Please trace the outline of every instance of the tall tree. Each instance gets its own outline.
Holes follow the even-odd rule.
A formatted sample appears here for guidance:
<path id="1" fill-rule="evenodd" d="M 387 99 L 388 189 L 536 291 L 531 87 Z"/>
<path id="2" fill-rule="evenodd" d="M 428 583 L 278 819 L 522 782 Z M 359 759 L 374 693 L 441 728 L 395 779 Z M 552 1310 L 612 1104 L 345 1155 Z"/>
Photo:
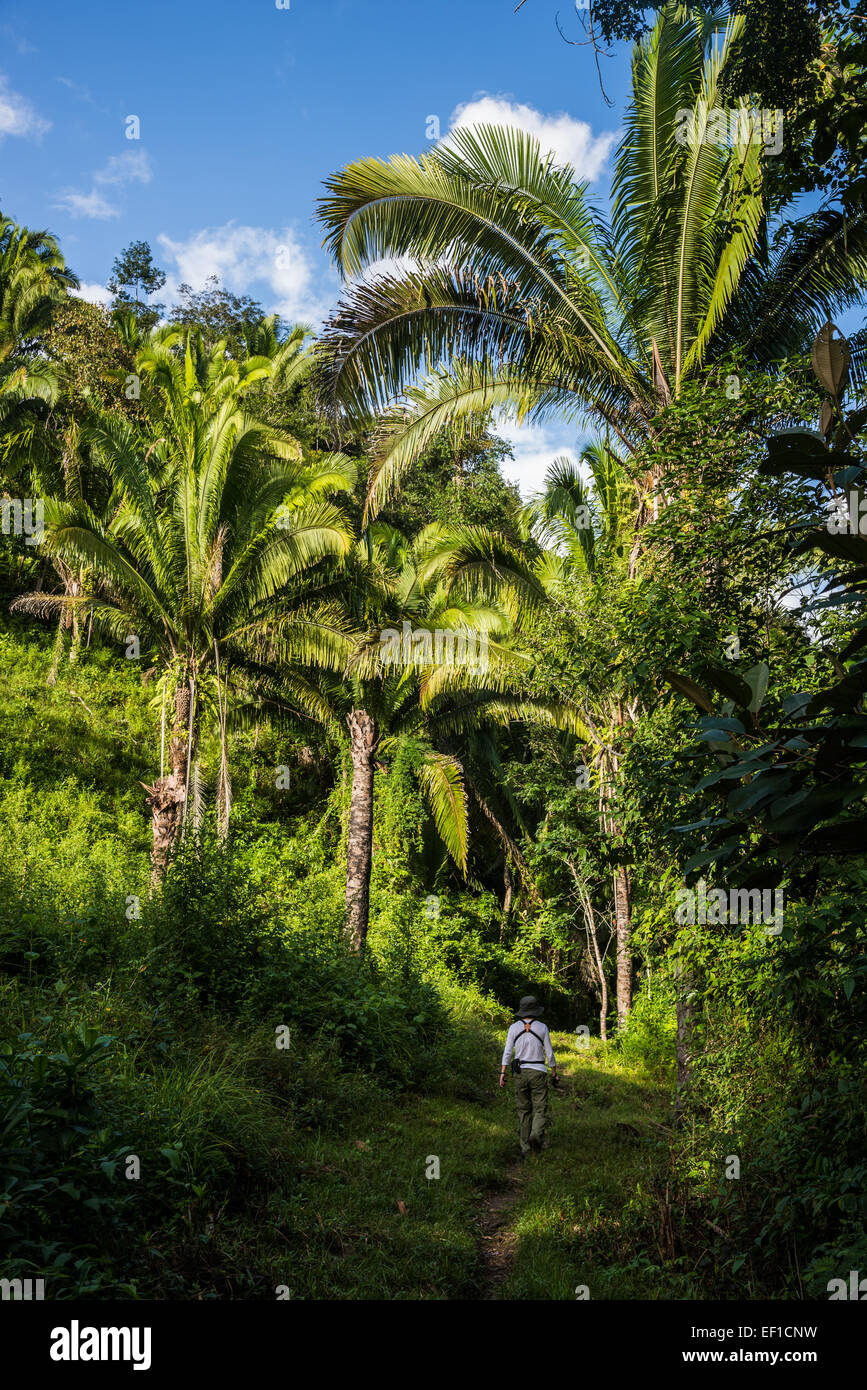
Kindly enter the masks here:
<path id="1" fill-rule="evenodd" d="M 92 432 L 91 446 L 115 483 L 107 518 L 96 513 L 83 497 L 46 499 L 46 548 L 70 566 L 85 567 L 93 578 L 93 589 L 84 595 L 27 595 L 16 606 L 38 614 L 65 609 L 92 616 L 95 626 L 135 654 L 152 655 L 159 669 L 163 727 L 168 723 L 168 771 L 161 752 L 160 775 L 148 790 L 153 819 L 155 877 L 159 877 L 183 827 L 203 710 L 219 710 L 222 729 L 227 687 L 282 699 L 288 687 L 303 701 L 308 689 L 292 681 L 292 661 L 314 659 L 322 665 L 341 666 L 352 651 L 333 610 L 318 602 L 313 577 L 320 561 L 345 554 L 351 540 L 342 514 L 329 497 L 354 485 L 354 466 L 340 455 L 306 464 L 295 441 L 251 417 L 244 408 L 247 391 L 273 371 L 269 358 L 251 358 L 240 364 L 172 330 L 160 330 L 140 352 L 135 366 L 150 388 L 144 425 L 106 413 Z"/>
<path id="2" fill-rule="evenodd" d="M 342 582 L 344 609 L 361 639 L 347 670 L 339 677 L 325 672 L 311 673 L 328 714 L 324 721 L 337 738 L 348 743 L 352 772 L 347 834 L 346 917 L 348 939 L 355 950 L 362 951 L 367 937 L 376 769 L 402 750 L 406 753 L 449 855 L 462 872 L 466 871 L 469 848 L 470 798 L 494 825 L 498 821 L 473 778 L 472 735 L 482 728 L 533 719 L 577 730 L 583 727 L 569 701 L 529 695 L 520 689 L 524 662 L 509 648 L 510 616 L 529 587 L 538 590 L 522 557 L 499 537 L 433 523 L 412 544 L 392 527 L 376 522 L 355 547 Z"/>
<path id="3" fill-rule="evenodd" d="M 166 284 L 166 275 L 154 262 L 149 242 L 138 240 L 130 243 L 114 261 L 107 287 L 115 296 L 111 307 L 113 311 L 127 309 L 131 311 L 142 328 L 146 329 L 156 325 L 164 308 L 163 304 L 149 301 Z"/>
<path id="4" fill-rule="evenodd" d="M 30 406 L 40 402 L 48 405 L 56 398 L 59 387 L 57 373 L 39 350 L 44 335 L 49 328 L 56 310 L 65 300 L 70 289 L 78 288 L 78 280 L 67 267 L 57 242 L 50 234 L 20 226 L 7 217 L 0 216 L 0 425 L 8 431 L 19 427 Z"/>
<path id="5" fill-rule="evenodd" d="M 586 483 L 580 470 L 566 458 L 557 459 L 547 474 L 542 492 L 530 500 L 522 512 L 525 535 L 544 546 L 535 569 L 551 603 L 584 607 L 588 624 L 596 626 L 605 619 L 599 599 L 607 588 L 628 583 L 628 542 L 633 526 L 637 499 L 618 455 L 601 440 L 582 451 L 582 461 L 590 477 Z M 579 696 L 588 737 L 584 747 L 598 787 L 599 822 L 602 842 L 610 847 L 616 946 L 616 1000 L 619 1027 L 624 1027 L 632 1004 L 633 968 L 631 941 L 632 896 L 622 819 L 618 808 L 624 736 L 637 715 L 636 701 L 628 699 L 622 675 L 613 661 L 603 672 L 582 669 Z M 588 893 L 572 869 L 586 919 Z"/>
<path id="6" fill-rule="evenodd" d="M 368 507 L 374 515 L 442 427 L 496 406 L 539 418 L 555 412 L 577 421 L 590 414 L 631 452 L 648 438 L 656 412 L 737 339 L 747 360 L 769 362 L 808 345 L 830 306 L 854 303 L 867 279 L 867 222 L 827 208 L 780 229 L 772 227 L 762 185 L 767 156 L 757 134 L 733 142 L 711 120 L 742 17 L 724 23 L 668 6 L 651 34 L 635 48 L 633 94 L 615 170 L 612 215 L 607 223 L 593 211 L 571 168 L 559 166 L 524 132 L 487 125 L 456 132 L 431 155 L 362 160 L 330 178 L 320 212 L 332 254 L 350 282 L 323 336 L 320 381 L 329 406 L 394 413 L 376 454 Z M 419 388 L 420 367 L 432 363 L 438 370 Z M 739 98 L 735 113 L 749 123 L 749 102 Z M 369 269 L 384 259 L 389 270 Z"/>
<path id="7" fill-rule="evenodd" d="M 235 356 L 242 353 L 246 332 L 263 318 L 264 312 L 261 305 L 249 296 L 237 296 L 223 286 L 216 275 L 210 275 L 201 291 L 194 291 L 189 284 L 183 283 L 178 286 L 177 301 L 169 315 L 169 322 L 184 329 L 200 329 L 207 342 L 211 343 L 224 339 Z"/>

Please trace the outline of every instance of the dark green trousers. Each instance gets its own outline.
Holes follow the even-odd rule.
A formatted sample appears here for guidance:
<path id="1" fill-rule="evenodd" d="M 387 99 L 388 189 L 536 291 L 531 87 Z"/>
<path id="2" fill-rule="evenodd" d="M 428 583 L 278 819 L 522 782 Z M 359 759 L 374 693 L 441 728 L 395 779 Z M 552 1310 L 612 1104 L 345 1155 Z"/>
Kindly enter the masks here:
<path id="1" fill-rule="evenodd" d="M 522 1068 L 521 1072 L 515 1076 L 515 1094 L 519 1127 L 519 1138 L 522 1153 L 527 1154 L 533 1149 L 530 1140 L 541 1149 L 544 1139 L 544 1134 L 548 1120 L 548 1072 Z"/>

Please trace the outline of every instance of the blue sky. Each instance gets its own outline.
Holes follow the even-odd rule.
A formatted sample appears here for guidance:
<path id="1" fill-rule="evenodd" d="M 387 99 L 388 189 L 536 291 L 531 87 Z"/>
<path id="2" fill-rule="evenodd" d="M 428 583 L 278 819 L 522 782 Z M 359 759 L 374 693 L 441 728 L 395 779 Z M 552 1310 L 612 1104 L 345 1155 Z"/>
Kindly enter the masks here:
<path id="1" fill-rule="evenodd" d="M 457 108 L 484 94 L 531 107 L 543 117 L 566 117 L 567 146 L 581 155 L 580 121 L 593 151 L 594 137 L 617 130 L 619 115 L 604 105 L 587 51 L 565 45 L 554 28 L 555 0 L 530 0 L 514 15 L 514 0 L 439 0 L 431 6 L 407 0 L 291 0 L 291 10 L 278 10 L 273 0 L 152 0 L 147 5 L 82 0 L 74 6 L 6 6 L 0 28 L 0 62 L 6 101 L 29 108 L 29 127 L 2 140 L 2 202 L 18 219 L 57 230 L 77 271 L 89 283 L 104 280 L 115 251 L 133 237 L 184 243 L 202 229 L 235 224 L 267 228 L 295 227 L 305 254 L 314 256 L 319 238 L 310 218 L 324 176 L 356 157 L 425 149 L 428 116 L 437 115 L 444 134 Z M 623 88 L 624 62 L 607 65 L 612 88 Z M 140 117 L 141 139 L 125 139 L 127 115 Z M 577 37 L 582 32 L 568 6 L 564 17 Z M 587 172 L 598 172 L 599 161 L 590 158 Z"/>
<path id="2" fill-rule="evenodd" d="M 492 118 L 520 120 L 575 163 L 604 199 L 611 151 L 621 119 L 629 69 L 625 52 L 605 65 L 606 88 L 616 105 L 605 105 L 588 49 L 564 44 L 555 27 L 555 14 L 570 37 L 584 38 L 570 0 L 528 0 L 516 15 L 514 0 L 290 0 L 290 9 L 278 9 L 275 0 L 156 0 L 146 4 L 99 0 L 63 5 L 4 4 L 0 24 L 0 207 L 17 220 L 55 232 L 88 297 L 100 300 L 115 255 L 133 239 L 146 239 L 170 278 L 163 299 L 184 279 L 199 288 L 209 272 L 291 318 L 320 319 L 337 297 L 338 277 L 326 259 L 312 214 L 325 177 L 356 157 L 423 151 L 435 116 L 444 136 L 455 121 Z M 537 485 L 551 456 L 576 441 L 553 428 L 514 434 L 522 491 Z M 129 116 L 139 117 L 140 139 L 126 138 Z"/>
<path id="3" fill-rule="evenodd" d="M 0 208 L 18 221 L 55 232 L 87 298 L 104 301 L 112 260 L 132 239 L 146 239 L 170 279 L 160 298 L 170 303 L 180 281 L 199 289 L 213 272 L 235 293 L 249 293 L 287 318 L 320 322 L 336 299 L 340 284 L 323 251 L 313 213 L 325 177 L 358 157 L 425 150 L 435 116 L 442 136 L 455 124 L 490 119 L 523 123 L 589 180 L 593 196 L 606 203 L 612 154 L 629 90 L 629 51 L 623 44 L 601 65 L 611 107 L 603 99 L 590 49 L 565 43 L 555 28 L 555 15 L 569 38 L 585 38 L 573 0 L 527 0 L 517 14 L 514 0 L 297 0 L 282 10 L 274 0 L 80 0 L 73 5 L 53 0 L 38 7 L 13 0 L 0 11 Z M 538 486 L 554 454 L 576 448 L 574 433 L 553 425 L 525 430 L 503 428 L 517 455 L 510 473 L 525 493 Z M 131 116 L 139 118 L 139 139 L 126 138 Z"/>

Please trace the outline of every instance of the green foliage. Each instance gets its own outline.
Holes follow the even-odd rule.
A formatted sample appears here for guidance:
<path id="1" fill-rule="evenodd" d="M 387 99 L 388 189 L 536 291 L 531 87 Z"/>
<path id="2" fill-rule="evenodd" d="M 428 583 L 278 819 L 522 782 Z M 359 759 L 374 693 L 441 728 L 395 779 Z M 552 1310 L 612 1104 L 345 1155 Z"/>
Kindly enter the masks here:
<path id="1" fill-rule="evenodd" d="M 166 284 L 166 274 L 154 264 L 151 248 L 147 242 L 140 240 L 130 243 L 114 261 L 107 286 L 115 297 L 112 304 L 113 311 L 130 309 L 140 328 L 146 330 L 156 325 L 164 308 L 162 304 L 151 301 L 154 294 Z"/>
<path id="2" fill-rule="evenodd" d="M 847 0 L 736 0 L 730 9 L 743 23 L 724 77 L 722 101 L 725 106 L 738 97 L 751 97 L 756 107 L 781 111 L 786 131 L 783 147 L 767 169 L 775 201 L 782 202 L 803 191 L 819 191 L 839 198 L 854 212 L 862 205 L 864 186 L 865 83 L 864 16 Z M 665 0 L 592 0 L 593 29 L 607 44 L 616 39 L 638 39 L 645 34 L 654 15 L 668 7 Z"/>
<path id="3" fill-rule="evenodd" d="M 448 526 L 468 526 L 483 525 L 517 539 L 517 518 L 520 502 L 517 488 L 502 479 L 499 464 L 511 454 L 511 447 L 484 429 L 484 422 L 474 422 L 474 428 L 468 438 L 454 437 L 448 430 L 436 438 L 420 459 L 397 498 L 380 512 L 380 518 L 389 525 L 398 526 L 411 540 L 433 520 Z"/>
<path id="4" fill-rule="evenodd" d="M 0 586 L 15 615 L 0 631 L 0 1247 L 5 1271 L 48 1278 L 51 1297 L 268 1298 L 285 1282 L 296 1297 L 474 1297 L 487 1288 L 476 1236 L 478 1188 L 501 1183 L 508 1136 L 495 1079 L 500 1029 L 522 993 L 540 994 L 562 1037 L 561 1153 L 529 1174 L 514 1220 L 516 1258 L 505 1297 L 565 1297 L 590 1268 L 596 1297 L 821 1297 L 827 1278 L 863 1260 L 867 873 L 863 861 L 866 541 L 822 517 L 837 491 L 867 492 L 861 406 L 842 414 L 843 391 L 865 386 L 863 334 L 846 347 L 827 328 L 806 359 L 820 316 L 856 302 L 865 282 L 865 228 L 829 206 L 774 228 L 782 191 L 835 146 L 829 185 L 849 205 L 858 151 L 855 28 L 831 36 L 825 68 L 786 75 L 769 60 L 758 76 L 798 112 L 818 82 L 823 98 L 775 177 L 756 147 L 675 135 L 682 111 L 746 96 L 751 54 L 768 21 L 764 0 L 750 0 L 728 21 L 669 6 L 634 52 L 632 96 L 607 219 L 525 133 L 491 127 L 461 132 L 421 159 L 363 160 L 331 179 L 321 214 L 344 272 L 384 258 L 387 270 L 353 277 L 320 342 L 212 282 L 153 326 L 162 276 L 143 241 L 115 263 L 113 315 L 64 299 L 74 280 L 51 237 L 0 223 L 0 460 L 3 485 L 44 497 L 48 535 L 37 555 L 17 536 L 1 538 Z M 542 492 L 524 504 L 503 478 L 495 411 L 542 417 L 563 410 L 600 428 L 578 459 L 555 459 Z M 673 901 L 699 873 L 713 885 L 781 888 L 782 932 L 751 922 L 682 921 Z M 441 661 L 430 634 L 485 634 L 486 663 Z M 631 952 L 639 989 L 612 1042 L 585 1039 L 603 1007 L 625 1014 L 623 975 Z M 321 404 L 345 413 L 347 454 L 329 453 Z M 813 9 L 793 5 L 804 55 L 815 54 Z M 443 1155 L 443 1182 L 428 1182 L 418 1156 Z M 58 616 L 54 656 L 38 624 Z"/>
<path id="5" fill-rule="evenodd" d="M 260 304 L 247 295 L 236 296 L 221 285 L 217 276 L 210 275 L 203 290 L 196 292 L 187 284 L 179 284 L 176 302 L 167 321 L 180 327 L 201 330 L 209 345 L 224 340 L 235 355 L 242 355 L 245 344 L 245 334 L 264 317 L 264 312 Z"/>
<path id="6" fill-rule="evenodd" d="M 628 1065 L 641 1065 L 670 1078 L 676 1029 L 675 997 L 672 979 L 663 977 L 643 986 L 635 998 L 626 1028 L 617 1038 L 617 1052 Z"/>
<path id="7" fill-rule="evenodd" d="M 102 1253 L 106 1243 L 129 1219 L 125 1208 L 131 1204 L 131 1189 L 125 1193 L 112 1181 L 127 1149 L 112 1113 L 101 1104 L 95 1090 L 97 1075 L 110 1065 L 116 1038 L 82 1022 L 74 1033 L 60 1032 L 53 1014 L 42 1013 L 38 1021 L 39 1034 L 27 1031 L 0 1041 L 0 1245 L 10 1277 L 47 1277 L 54 1298 L 121 1293 Z M 59 981 L 54 990 L 59 1003 L 70 987 Z"/>

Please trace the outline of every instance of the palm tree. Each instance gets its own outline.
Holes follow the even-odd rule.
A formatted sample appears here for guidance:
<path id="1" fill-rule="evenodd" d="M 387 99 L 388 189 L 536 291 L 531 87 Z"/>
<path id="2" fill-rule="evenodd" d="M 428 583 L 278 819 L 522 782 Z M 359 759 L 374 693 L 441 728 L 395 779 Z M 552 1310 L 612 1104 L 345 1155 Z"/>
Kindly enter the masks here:
<path id="1" fill-rule="evenodd" d="M 30 594 L 15 606 L 38 613 L 68 609 L 91 616 L 96 627 L 134 651 L 153 653 L 158 667 L 162 730 L 159 778 L 147 789 L 152 810 L 155 878 L 160 876 L 184 824 L 203 708 L 217 710 L 223 732 L 230 688 L 267 697 L 292 687 L 293 660 L 342 666 L 351 650 L 334 608 L 317 601 L 314 577 L 323 560 L 344 556 L 352 541 L 342 513 L 329 498 L 336 491 L 352 491 L 355 467 L 340 454 L 306 464 L 294 439 L 251 418 L 245 409 L 245 394 L 273 370 L 268 358 L 228 359 L 219 343 L 208 353 L 200 339 L 161 329 L 147 340 L 136 360 L 136 369 L 149 384 L 146 425 L 106 414 L 90 432 L 90 448 L 113 480 L 113 496 L 103 517 L 81 496 L 46 500 L 46 548 L 69 566 L 84 568 L 92 577 L 92 591 L 82 596 Z M 169 726 L 168 773 L 164 753 L 167 708 Z M 303 681 L 297 682 L 296 698 L 310 698 Z M 227 797 L 225 751 L 220 782 Z"/>
<path id="2" fill-rule="evenodd" d="M 521 509 L 520 518 L 522 538 L 541 547 L 541 555 L 535 567 L 546 593 L 551 597 L 563 580 L 579 575 L 588 583 L 605 579 L 614 571 L 626 572 L 621 562 L 624 543 L 629 537 L 634 509 L 630 504 L 632 489 L 619 456 L 607 440 L 591 442 L 582 451 L 579 462 L 590 477 L 586 482 L 579 466 L 566 456 L 556 457 L 546 475 L 542 491 L 530 498 Z"/>
<path id="3" fill-rule="evenodd" d="M 717 138 L 712 121 L 725 65 L 744 24 L 740 15 L 721 20 L 670 5 L 633 55 L 633 101 L 616 164 L 611 218 L 606 222 L 592 207 L 570 168 L 558 167 L 530 135 L 489 125 L 455 132 L 431 155 L 356 162 L 329 180 L 320 212 L 333 256 L 350 281 L 321 341 L 319 387 L 329 408 L 376 412 L 382 419 L 368 493 L 367 516 L 373 517 L 438 433 L 494 408 L 538 418 L 554 412 L 574 421 L 595 420 L 630 455 L 652 436 L 654 416 L 702 369 L 738 344 L 746 360 L 765 365 L 807 346 L 831 306 L 852 303 L 867 279 L 867 226 L 827 208 L 776 231 L 762 188 L 762 151 L 753 139 L 727 144 Z M 656 505 L 657 473 L 646 476 L 630 524 L 638 534 Z M 635 538 L 626 575 L 634 574 L 639 540 Z"/>
<path id="4" fill-rule="evenodd" d="M 571 728 L 582 728 L 567 700 L 557 703 L 520 694 L 521 661 L 510 648 L 511 615 L 535 585 L 526 565 L 506 541 L 463 527 L 430 526 L 411 544 L 399 531 L 380 522 L 364 533 L 346 567 L 343 599 L 349 622 L 363 635 L 345 672 L 340 675 L 319 671 L 310 675 L 328 712 L 323 721 L 336 738 L 348 741 L 352 775 L 347 831 L 346 931 L 353 950 L 364 951 L 368 928 L 376 772 L 404 750 L 430 808 L 439 836 L 456 866 L 466 874 L 469 849 L 470 797 L 500 834 L 507 835 L 472 774 L 478 734 L 490 726 L 533 718 Z"/>
<path id="5" fill-rule="evenodd" d="M 57 242 L 46 232 L 36 232 L 18 225 L 8 218 L 0 216 L 0 423 L 5 423 L 13 412 L 28 400 L 50 401 L 56 396 L 57 383 L 47 363 L 35 354 L 39 337 L 49 325 L 55 305 L 64 299 L 70 288 L 77 288 L 78 280 L 66 266 Z"/>
<path id="6" fill-rule="evenodd" d="M 79 282 L 67 267 L 56 240 L 47 232 L 29 230 L 0 215 L 0 422 L 7 447 L 25 429 L 34 405 L 41 403 L 51 405 L 57 398 L 59 384 L 55 371 L 37 352 L 40 335 L 49 327 L 54 309 Z M 20 449 L 4 449 L 4 461 L 20 455 Z"/>
<path id="7" fill-rule="evenodd" d="M 0 490 L 39 495 L 34 460 L 44 443 L 46 418 L 60 396 L 61 380 L 53 365 L 39 353 L 40 338 L 51 325 L 54 310 L 79 283 L 67 268 L 56 240 L 46 232 L 34 232 L 0 215 Z M 59 661 L 64 632 L 61 624 L 55 658 Z"/>
<path id="8" fill-rule="evenodd" d="M 543 490 L 522 508 L 522 528 L 525 538 L 543 547 L 534 569 L 550 603 L 569 602 L 577 581 L 581 600 L 591 617 L 602 590 L 628 582 L 629 563 L 625 544 L 633 528 L 636 502 L 621 459 L 607 441 L 598 441 L 585 448 L 580 458 L 590 476 L 586 483 L 579 468 L 564 456 L 555 460 L 546 477 Z M 637 708 L 608 670 L 600 681 L 591 674 L 582 686 L 580 701 L 585 743 L 598 788 L 600 829 L 605 840 L 616 845 L 622 843 L 623 829 L 616 804 L 621 757 L 617 742 L 624 727 L 636 720 Z M 633 980 L 631 937 L 631 885 L 627 865 L 618 859 L 612 872 L 617 965 L 616 998 L 619 1027 L 623 1027 L 631 1007 Z M 575 876 L 585 915 L 593 921 L 587 891 Z"/>
<path id="9" fill-rule="evenodd" d="M 56 239 L 44 231 L 34 231 L 20 226 L 7 217 L 0 215 L 0 361 L 6 360 L 12 350 L 35 341 L 49 325 L 54 305 L 64 298 L 69 289 L 78 288 L 78 280 L 67 267 Z"/>
<path id="10" fill-rule="evenodd" d="M 867 279 L 867 222 L 826 208 L 776 231 L 762 187 L 763 150 L 756 139 L 724 144 L 713 125 L 722 74 L 745 21 L 668 6 L 634 53 L 632 102 L 616 163 L 610 221 L 594 211 L 575 176 L 522 131 L 488 125 L 454 132 L 430 155 L 359 160 L 329 180 L 320 211 L 332 254 L 349 282 L 323 337 L 319 385 L 330 408 L 377 411 L 388 422 L 377 451 L 367 504 L 372 516 L 441 428 L 495 407 L 538 418 L 554 412 L 576 421 L 591 417 L 632 453 L 649 437 L 654 416 L 693 377 L 737 342 L 746 359 L 763 365 L 807 347 L 830 307 L 853 303 Z"/>
<path id="11" fill-rule="evenodd" d="M 313 353 L 308 341 L 312 330 L 306 324 L 297 324 L 292 326 L 284 339 L 278 335 L 278 315 L 268 315 L 254 324 L 244 326 L 244 345 L 248 356 L 266 357 L 272 362 L 272 369 L 270 382 L 272 389 L 282 391 L 290 390 L 305 379 L 311 369 Z"/>

